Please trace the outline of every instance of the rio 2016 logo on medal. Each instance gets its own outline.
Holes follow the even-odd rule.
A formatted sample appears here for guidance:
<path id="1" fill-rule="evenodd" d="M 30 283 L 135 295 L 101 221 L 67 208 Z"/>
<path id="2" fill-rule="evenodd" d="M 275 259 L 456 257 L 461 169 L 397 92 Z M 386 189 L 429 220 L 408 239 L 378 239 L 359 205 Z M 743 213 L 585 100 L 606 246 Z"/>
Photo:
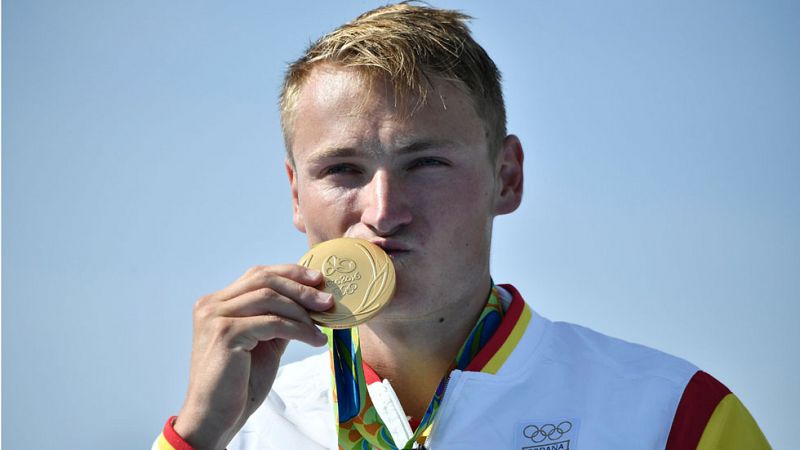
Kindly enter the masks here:
<path id="1" fill-rule="evenodd" d="M 331 293 L 334 297 L 335 303 L 333 308 L 324 312 L 311 312 L 311 317 L 317 324 L 331 328 L 351 328 L 368 320 L 389 302 L 394 292 L 396 279 L 394 267 L 390 258 L 381 248 L 365 240 L 352 238 L 339 238 L 317 244 L 302 257 L 299 264 L 320 271 L 325 278 L 323 291 Z"/>
<path id="2" fill-rule="evenodd" d="M 334 293 L 335 297 L 340 298 L 345 295 L 351 295 L 355 293 L 358 288 L 358 282 L 362 279 L 361 274 L 357 269 L 356 263 L 352 260 L 331 255 L 324 262 L 322 266 L 322 272 L 325 277 L 326 290 L 329 289 Z"/>

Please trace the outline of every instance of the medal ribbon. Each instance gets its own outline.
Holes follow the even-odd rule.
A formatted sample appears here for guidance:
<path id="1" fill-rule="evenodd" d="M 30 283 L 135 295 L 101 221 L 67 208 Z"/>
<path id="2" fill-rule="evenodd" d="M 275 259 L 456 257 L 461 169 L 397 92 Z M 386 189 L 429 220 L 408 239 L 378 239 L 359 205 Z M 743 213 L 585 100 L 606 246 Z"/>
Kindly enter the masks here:
<path id="1" fill-rule="evenodd" d="M 460 349 L 448 373 L 442 378 L 430 403 L 412 438 L 401 446 L 396 444 L 369 397 L 360 347 L 358 328 L 344 329 L 322 329 L 327 334 L 332 367 L 332 388 L 339 446 L 340 450 L 367 450 L 371 448 L 382 450 L 396 450 L 413 448 L 414 443 L 423 443 L 429 433 L 442 399 L 450 371 L 455 369 L 464 370 L 485 345 L 500 325 L 503 317 L 503 309 L 494 284 L 486 304 L 478 320 Z"/>

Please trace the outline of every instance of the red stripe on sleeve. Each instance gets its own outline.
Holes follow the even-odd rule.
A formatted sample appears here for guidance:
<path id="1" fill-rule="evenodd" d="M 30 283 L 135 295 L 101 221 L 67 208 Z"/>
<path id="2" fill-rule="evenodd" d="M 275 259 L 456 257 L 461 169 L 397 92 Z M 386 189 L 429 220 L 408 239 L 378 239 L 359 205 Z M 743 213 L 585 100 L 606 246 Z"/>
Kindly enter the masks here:
<path id="1" fill-rule="evenodd" d="M 702 371 L 697 371 L 687 385 L 677 408 L 666 446 L 666 450 L 695 450 L 709 420 L 718 404 L 726 395 L 730 394 L 730 390 L 710 375 Z"/>
<path id="2" fill-rule="evenodd" d="M 167 442 L 176 450 L 196 450 L 189 444 L 174 430 L 173 425 L 175 420 L 178 416 L 171 416 L 167 421 L 164 427 L 162 432 Z"/>
<path id="3" fill-rule="evenodd" d="M 485 345 L 473 359 L 465 369 L 467 371 L 481 371 L 483 368 L 506 341 L 520 317 L 524 308 L 524 301 L 518 291 L 512 285 L 500 285 L 512 294 L 512 300 L 507 311 L 506 311 L 502 321 L 498 328 Z"/>

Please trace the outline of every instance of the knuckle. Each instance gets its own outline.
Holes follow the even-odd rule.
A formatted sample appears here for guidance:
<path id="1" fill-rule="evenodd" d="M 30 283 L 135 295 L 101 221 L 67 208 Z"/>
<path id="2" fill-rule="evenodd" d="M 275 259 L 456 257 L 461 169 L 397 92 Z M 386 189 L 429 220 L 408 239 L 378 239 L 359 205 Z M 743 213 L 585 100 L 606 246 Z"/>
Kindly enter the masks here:
<path id="1" fill-rule="evenodd" d="M 266 274 L 270 272 L 269 266 L 257 265 L 249 268 L 243 277 L 249 279 L 262 280 Z"/>
<path id="2" fill-rule="evenodd" d="M 272 271 L 264 269 L 256 273 L 254 276 L 256 279 L 258 284 L 262 286 L 268 286 L 272 284 L 276 276 Z"/>
<path id="3" fill-rule="evenodd" d="M 268 287 L 264 287 L 257 290 L 257 294 L 259 298 L 266 299 L 272 298 L 276 296 L 276 292 L 272 289 Z"/>
<path id="4" fill-rule="evenodd" d="M 202 307 L 210 301 L 210 295 L 203 295 L 196 300 L 193 306 L 193 309 L 196 310 Z"/>
<path id="5" fill-rule="evenodd" d="M 281 317 L 274 314 L 266 314 L 263 316 L 263 320 L 266 325 L 270 325 L 273 326 L 277 324 L 281 323 L 282 318 Z"/>
<path id="6" fill-rule="evenodd" d="M 209 305 L 209 296 L 203 296 L 194 303 L 193 308 L 193 314 L 195 318 L 199 319 L 203 319 L 207 318 L 210 314 L 211 309 Z"/>
<path id="7" fill-rule="evenodd" d="M 316 289 L 299 283 L 297 283 L 296 286 L 298 298 L 305 299 L 310 299 L 316 296 Z"/>
<path id="8" fill-rule="evenodd" d="M 265 266 L 257 265 L 249 268 L 245 273 L 245 275 L 249 276 L 257 274 L 262 271 L 263 271 Z"/>
<path id="9" fill-rule="evenodd" d="M 213 320 L 212 325 L 212 329 L 215 335 L 220 336 L 226 336 L 232 333 L 234 326 L 234 322 L 232 319 L 225 317 L 218 317 Z"/>
<path id="10" fill-rule="evenodd" d="M 194 311 L 194 316 L 195 320 L 199 322 L 203 322 L 207 320 L 208 319 L 210 315 L 207 307 L 203 306 L 199 306 L 201 307 L 196 307 Z"/>

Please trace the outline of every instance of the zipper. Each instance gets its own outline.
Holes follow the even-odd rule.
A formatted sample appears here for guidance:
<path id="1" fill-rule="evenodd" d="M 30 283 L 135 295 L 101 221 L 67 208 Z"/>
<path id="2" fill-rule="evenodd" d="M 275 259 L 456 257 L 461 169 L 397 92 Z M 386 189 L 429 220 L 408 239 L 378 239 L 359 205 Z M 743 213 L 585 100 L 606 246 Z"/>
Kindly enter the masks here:
<path id="1" fill-rule="evenodd" d="M 463 372 L 460 370 L 453 370 L 445 381 L 442 393 L 442 400 L 439 407 L 436 418 L 430 433 L 422 446 L 418 447 L 419 450 L 427 450 L 438 427 L 445 415 L 444 414 L 448 411 L 444 408 L 448 402 L 448 398 L 447 393 L 452 384 L 457 382 Z"/>

